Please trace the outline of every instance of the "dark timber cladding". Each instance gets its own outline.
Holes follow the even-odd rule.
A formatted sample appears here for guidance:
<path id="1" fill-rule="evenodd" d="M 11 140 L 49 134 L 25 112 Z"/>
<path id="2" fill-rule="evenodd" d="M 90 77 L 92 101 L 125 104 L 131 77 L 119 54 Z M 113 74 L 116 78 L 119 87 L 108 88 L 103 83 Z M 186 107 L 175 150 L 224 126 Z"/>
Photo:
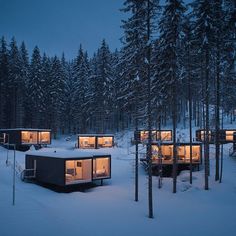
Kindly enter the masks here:
<path id="1" fill-rule="evenodd" d="M 71 151 L 45 152 L 37 151 L 26 154 L 25 159 L 26 179 L 27 177 L 27 172 L 30 176 L 30 172 L 26 171 L 34 169 L 36 170 L 35 180 L 40 183 L 49 184 L 57 186 L 64 187 L 73 185 L 77 185 L 85 183 L 90 183 L 95 180 L 100 180 L 107 179 L 111 178 L 111 156 L 108 154 L 97 154 L 85 152 Z"/>
<path id="2" fill-rule="evenodd" d="M 110 148 L 114 146 L 114 135 L 108 134 L 78 134 L 78 148 L 83 149 L 91 149 L 106 148 Z"/>
<path id="3" fill-rule="evenodd" d="M 152 137 L 152 141 L 162 140 L 163 141 L 172 141 L 172 130 L 153 130 L 151 131 Z M 146 130 L 139 130 L 134 132 L 134 139 L 138 141 L 139 143 L 146 142 L 148 138 L 148 131 Z"/>
<path id="4" fill-rule="evenodd" d="M 220 129 L 219 132 L 219 141 L 221 144 L 228 143 L 233 143 L 235 142 L 234 138 L 234 134 L 236 131 L 236 129 Z M 205 130 L 203 129 L 198 129 L 200 130 L 196 130 L 196 141 L 203 142 L 204 142 L 204 140 Z M 213 144 L 214 142 L 215 144 L 216 132 L 215 130 L 209 130 L 209 143 Z"/>
<path id="5" fill-rule="evenodd" d="M 36 145 L 47 144 L 51 144 L 51 130 L 49 129 L 41 129 L 21 128 L 17 128 L 15 129 L 0 129 L 0 134 L 7 134 L 7 138 L 6 142 L 10 144 L 23 145 Z"/>

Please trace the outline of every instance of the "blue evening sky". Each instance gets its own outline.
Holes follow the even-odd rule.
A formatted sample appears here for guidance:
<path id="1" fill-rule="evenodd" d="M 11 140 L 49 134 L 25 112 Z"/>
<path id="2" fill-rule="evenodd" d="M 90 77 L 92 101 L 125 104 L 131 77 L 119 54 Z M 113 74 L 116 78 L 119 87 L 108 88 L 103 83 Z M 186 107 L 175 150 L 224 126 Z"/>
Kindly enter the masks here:
<path id="1" fill-rule="evenodd" d="M 14 35 L 18 43 L 24 40 L 30 52 L 35 45 L 38 45 L 42 52 L 45 52 L 52 57 L 54 54 L 61 55 L 63 51 L 68 59 L 74 58 L 77 54 L 80 42 L 85 50 L 87 50 L 90 56 L 96 51 L 101 44 L 102 38 L 106 39 L 112 51 L 121 46 L 120 39 L 123 30 L 120 27 L 122 18 L 127 16 L 118 10 L 123 7 L 123 0 L 0 0 L 0 37 L 4 35 L 8 43 Z"/>
<path id="2" fill-rule="evenodd" d="M 9 42 L 14 35 L 19 45 L 20 41 L 25 41 L 28 50 L 30 54 L 35 45 L 39 46 L 41 53 L 45 52 L 50 56 L 56 55 L 61 56 L 63 51 L 68 59 L 73 59 L 77 54 L 80 43 L 86 51 L 87 50 L 90 56 L 98 49 L 101 44 L 102 39 L 105 38 L 109 45 L 112 51 L 121 46 L 120 39 L 124 30 L 120 29 L 122 19 L 126 19 L 128 15 L 118 10 L 123 7 L 124 0 L 0 0 L 0 37 L 4 36 Z M 191 0 L 185 0 L 186 3 Z M 165 1 L 161 0 L 162 4 Z"/>

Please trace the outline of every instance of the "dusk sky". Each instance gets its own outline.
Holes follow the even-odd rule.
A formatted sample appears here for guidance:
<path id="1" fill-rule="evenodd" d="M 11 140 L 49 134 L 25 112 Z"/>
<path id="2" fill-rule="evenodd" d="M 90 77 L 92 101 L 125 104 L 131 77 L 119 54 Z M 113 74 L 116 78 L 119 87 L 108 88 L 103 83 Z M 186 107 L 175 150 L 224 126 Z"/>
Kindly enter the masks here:
<path id="1" fill-rule="evenodd" d="M 87 50 L 90 56 L 96 51 L 101 44 L 102 38 L 106 39 L 112 51 L 121 46 L 120 38 L 122 34 L 121 24 L 121 20 L 126 17 L 125 13 L 120 12 L 119 9 L 123 7 L 123 0 L 0 0 L 0 36 L 4 36 L 8 43 L 14 35 L 18 43 L 24 40 L 30 53 L 34 46 L 38 45 L 42 53 L 45 52 L 52 57 L 56 53 L 59 57 L 64 51 L 67 58 L 71 59 L 76 56 L 80 43 Z"/>

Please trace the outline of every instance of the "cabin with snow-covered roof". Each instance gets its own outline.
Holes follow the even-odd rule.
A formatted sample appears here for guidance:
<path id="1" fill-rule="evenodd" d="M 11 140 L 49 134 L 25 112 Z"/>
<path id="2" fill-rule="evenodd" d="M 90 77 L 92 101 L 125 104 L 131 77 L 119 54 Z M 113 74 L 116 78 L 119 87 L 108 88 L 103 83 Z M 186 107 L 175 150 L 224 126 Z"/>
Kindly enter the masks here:
<path id="1" fill-rule="evenodd" d="M 78 134 L 77 145 L 79 149 L 91 149 L 106 148 L 110 148 L 114 146 L 114 135 L 108 134 Z"/>
<path id="2" fill-rule="evenodd" d="M 51 143 L 51 130 L 49 129 L 42 129 L 24 128 L 16 128 L 12 129 L 0 129 L 0 135 L 4 135 L 5 139 L 4 140 L 4 144 L 12 144 L 16 145 L 16 149 L 22 150 L 21 149 L 27 150 L 32 145 L 38 145 L 36 146 L 52 144 Z"/>
<path id="3" fill-rule="evenodd" d="M 63 187 L 74 185 L 78 185 L 86 183 L 90 183 L 96 180 L 100 180 L 107 179 L 111 178 L 111 155 L 107 154 L 86 152 L 78 151 L 58 151 L 36 151 L 28 152 L 25 157 L 25 171 L 24 178 L 32 178 L 36 181 L 41 183 L 53 185 Z"/>
<path id="4" fill-rule="evenodd" d="M 152 135 L 152 141 L 158 141 L 156 140 L 167 141 L 172 141 L 172 130 L 153 130 L 151 131 Z M 134 140 L 137 140 L 139 144 L 140 143 L 146 142 L 148 140 L 148 136 L 149 132 L 146 130 L 138 130 L 134 132 Z"/>

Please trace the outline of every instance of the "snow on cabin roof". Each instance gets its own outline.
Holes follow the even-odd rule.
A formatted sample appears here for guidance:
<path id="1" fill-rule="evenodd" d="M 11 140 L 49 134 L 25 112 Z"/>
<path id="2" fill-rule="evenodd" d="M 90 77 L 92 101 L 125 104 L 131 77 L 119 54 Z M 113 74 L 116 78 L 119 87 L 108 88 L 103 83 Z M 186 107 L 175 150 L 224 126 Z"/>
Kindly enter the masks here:
<path id="1" fill-rule="evenodd" d="M 94 136 L 103 137 L 112 137 L 115 135 L 111 134 L 77 134 L 77 136 L 86 137 Z"/>
<path id="2" fill-rule="evenodd" d="M 136 130 L 140 132 L 141 131 L 149 132 L 148 131 L 147 129 L 138 129 L 140 130 Z M 163 131 L 173 131 L 170 129 L 161 129 L 160 131 L 162 132 Z M 159 131 L 159 129 L 153 129 L 150 131 Z"/>
<path id="3" fill-rule="evenodd" d="M 90 158 L 98 156 L 110 156 L 110 154 L 91 152 L 80 151 L 62 150 L 54 150 L 50 151 L 30 151 L 26 152 L 26 155 L 38 156 L 42 157 L 57 158 L 67 159 L 68 158 L 79 158 L 83 159 Z"/>
<path id="4" fill-rule="evenodd" d="M 30 128 L 11 128 L 9 129 L 0 129 L 0 131 L 52 131 L 49 129 L 44 129 Z"/>
<path id="5" fill-rule="evenodd" d="M 173 145 L 173 141 L 161 141 L 161 145 Z M 190 145 L 190 142 L 176 142 L 176 146 L 186 145 Z M 195 145 L 202 145 L 202 143 L 200 142 L 192 142 L 193 147 Z M 157 144 L 160 142 L 158 141 L 152 141 L 151 144 Z"/>
<path id="6" fill-rule="evenodd" d="M 174 144 L 173 141 L 161 141 L 161 145 L 173 145 Z M 191 144 L 188 142 L 178 142 L 177 141 L 176 146 L 180 146 L 189 145 Z M 198 145 L 202 145 L 202 143 L 200 142 L 192 142 L 192 144 L 193 146 Z M 159 144 L 159 142 L 157 141 L 152 141 L 152 144 Z"/>

